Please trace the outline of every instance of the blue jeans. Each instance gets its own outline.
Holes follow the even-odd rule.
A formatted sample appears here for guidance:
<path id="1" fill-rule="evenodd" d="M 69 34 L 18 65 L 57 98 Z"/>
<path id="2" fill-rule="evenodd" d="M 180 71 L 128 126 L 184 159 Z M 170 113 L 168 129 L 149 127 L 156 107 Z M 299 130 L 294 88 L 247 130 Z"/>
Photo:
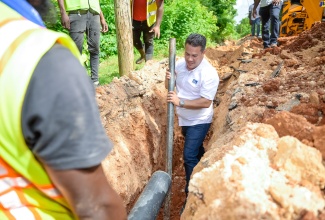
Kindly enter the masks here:
<path id="1" fill-rule="evenodd" d="M 143 21 L 139 21 L 133 20 L 132 27 L 133 25 L 133 42 L 134 46 L 138 51 L 142 49 L 146 50 L 145 51 L 146 57 L 146 61 L 152 59 L 153 55 L 154 45 L 153 43 L 154 39 L 154 32 L 148 32 L 151 31 L 152 27 L 148 27 L 147 22 L 147 20 Z M 143 44 L 141 40 L 141 39 L 141 35 L 143 35 Z"/>
<path id="2" fill-rule="evenodd" d="M 94 14 L 88 11 L 86 14 L 69 14 L 70 24 L 70 31 L 69 29 L 70 36 L 76 44 L 81 54 L 82 54 L 83 45 L 84 39 L 84 35 L 86 32 L 87 39 L 88 49 L 90 56 L 91 78 L 94 82 L 99 80 L 98 72 L 99 64 L 100 40 L 100 32 L 101 26 L 100 21 L 100 17 L 98 14 Z"/>
<path id="3" fill-rule="evenodd" d="M 251 30 L 251 35 L 254 36 L 255 36 L 255 28 L 256 30 L 256 36 L 259 37 L 260 33 L 260 17 L 252 21 Z"/>
<path id="4" fill-rule="evenodd" d="M 210 127 L 211 123 L 207 123 L 209 124 L 201 124 L 190 126 L 182 126 L 182 133 L 185 138 L 183 157 L 184 159 L 184 164 L 186 176 L 186 183 L 185 190 L 186 196 L 188 193 L 188 187 L 191 175 L 195 166 L 197 165 L 203 155 L 205 151 L 203 147 L 203 142 L 207 134 Z"/>
<path id="5" fill-rule="evenodd" d="M 280 5 L 275 5 L 271 4 L 265 7 L 261 7 L 259 13 L 261 18 L 262 24 L 262 34 L 263 44 L 264 48 L 270 47 L 271 44 L 277 44 L 277 40 L 279 35 L 280 26 L 280 22 L 279 15 L 282 5 L 282 3 L 278 4 Z M 271 31 L 271 36 L 270 34 Z"/>

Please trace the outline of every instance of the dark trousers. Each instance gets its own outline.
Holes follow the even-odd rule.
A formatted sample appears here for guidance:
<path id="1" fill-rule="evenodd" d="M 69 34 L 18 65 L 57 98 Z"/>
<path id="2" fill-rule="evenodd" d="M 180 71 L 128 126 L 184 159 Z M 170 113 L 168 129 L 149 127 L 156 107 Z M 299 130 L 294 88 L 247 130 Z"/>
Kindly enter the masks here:
<path id="1" fill-rule="evenodd" d="M 154 39 L 154 32 L 150 32 L 152 28 L 152 26 L 150 27 L 148 27 L 146 19 L 145 21 L 139 21 L 133 20 L 133 43 L 134 47 L 138 50 L 144 49 L 146 56 L 146 60 L 148 60 L 152 59 L 154 47 L 153 43 Z M 142 44 L 141 38 L 141 34 L 143 37 L 143 42 Z"/>
<path id="2" fill-rule="evenodd" d="M 255 28 L 256 30 L 256 36 L 259 37 L 260 33 L 260 17 L 259 17 L 254 20 L 252 20 L 251 31 L 251 35 L 254 36 L 255 36 Z"/>
<path id="3" fill-rule="evenodd" d="M 261 7 L 259 13 L 261 18 L 262 24 L 262 35 L 264 49 L 268 47 L 272 44 L 277 44 L 277 40 L 279 35 L 280 25 L 279 14 L 282 6 L 281 2 L 280 4 L 275 6 L 276 5 L 271 4 L 265 7 Z M 271 36 L 270 34 L 271 31 Z"/>
<path id="4" fill-rule="evenodd" d="M 203 147 L 203 142 L 207 134 L 210 127 L 211 123 L 207 123 L 209 124 L 201 124 L 190 126 L 182 126 L 182 134 L 184 135 L 185 139 L 183 156 L 184 160 L 184 164 L 186 176 L 186 183 L 185 190 L 186 196 L 188 193 L 188 187 L 191 175 L 195 166 L 197 165 L 203 155 L 205 151 Z"/>
<path id="5" fill-rule="evenodd" d="M 100 42 L 100 31 L 101 27 L 100 22 L 100 17 L 98 14 L 94 14 L 88 11 L 87 13 L 83 14 L 69 14 L 70 24 L 70 36 L 76 44 L 81 54 L 82 54 L 84 38 L 85 33 L 86 33 L 88 49 L 90 56 L 91 78 L 94 81 L 98 81 L 99 56 L 100 48 L 99 50 Z"/>

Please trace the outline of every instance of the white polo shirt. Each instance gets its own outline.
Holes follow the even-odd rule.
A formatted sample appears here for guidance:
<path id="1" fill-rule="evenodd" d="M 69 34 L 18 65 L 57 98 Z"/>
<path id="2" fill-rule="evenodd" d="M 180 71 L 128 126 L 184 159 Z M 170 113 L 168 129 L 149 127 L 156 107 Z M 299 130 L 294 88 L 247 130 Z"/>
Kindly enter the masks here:
<path id="1" fill-rule="evenodd" d="M 176 77 L 176 88 L 177 94 L 180 99 L 191 100 L 197 99 L 203 97 L 210 100 L 213 100 L 216 94 L 219 83 L 219 77 L 217 72 L 215 68 L 204 58 L 198 67 L 190 71 L 187 69 L 185 59 L 183 58 L 177 62 L 175 67 Z M 212 102 L 209 108 L 193 109 L 188 109 L 177 106 L 176 109 L 178 116 L 180 126 L 193 126 L 191 125 L 210 123 L 212 122 L 213 112 L 213 104 Z"/>

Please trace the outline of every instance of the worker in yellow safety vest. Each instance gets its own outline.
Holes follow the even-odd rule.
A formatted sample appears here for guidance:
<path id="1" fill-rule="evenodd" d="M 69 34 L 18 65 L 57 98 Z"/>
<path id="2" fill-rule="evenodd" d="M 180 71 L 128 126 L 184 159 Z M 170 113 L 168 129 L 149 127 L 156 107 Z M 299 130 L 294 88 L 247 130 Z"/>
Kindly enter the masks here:
<path id="1" fill-rule="evenodd" d="M 107 155 L 112 148 L 112 143 L 107 137 L 101 123 L 93 85 L 80 61 L 80 54 L 76 46 L 69 36 L 46 29 L 40 15 L 46 16 L 47 6 L 51 5 L 51 0 L 0 0 L 0 177 L 0 220 L 13 219 L 29 220 L 33 219 L 52 220 L 87 219 L 126 219 L 126 212 L 121 199 L 109 184 L 104 174 L 101 162 Z"/>
<path id="2" fill-rule="evenodd" d="M 61 19 L 61 23 L 63 27 L 69 31 L 70 36 L 76 44 L 81 54 L 83 50 L 84 39 L 86 36 L 87 44 L 87 49 L 89 53 L 90 72 L 91 78 L 95 86 L 99 86 L 99 66 L 100 44 L 100 32 L 108 32 L 108 26 L 106 22 L 102 11 L 101 10 L 99 0 L 58 0 L 58 4 L 60 9 Z"/>
<path id="3" fill-rule="evenodd" d="M 133 31 L 133 43 L 134 47 L 138 50 L 141 56 L 136 60 L 136 64 L 139 64 L 145 61 L 151 60 L 153 58 L 153 54 L 154 46 L 153 41 L 154 37 L 160 38 L 160 27 L 162 20 L 164 8 L 164 0 L 131 0 L 132 21 Z M 143 43 L 141 40 L 141 34 L 143 38 Z"/>

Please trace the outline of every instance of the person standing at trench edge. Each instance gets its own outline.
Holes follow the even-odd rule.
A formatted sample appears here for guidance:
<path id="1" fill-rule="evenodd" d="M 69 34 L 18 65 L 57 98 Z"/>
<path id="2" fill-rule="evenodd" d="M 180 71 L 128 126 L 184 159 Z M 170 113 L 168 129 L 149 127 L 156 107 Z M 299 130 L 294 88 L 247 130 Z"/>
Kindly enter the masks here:
<path id="1" fill-rule="evenodd" d="M 101 9 L 99 0 L 58 0 L 60 10 L 61 18 L 61 22 L 62 26 L 68 30 L 71 37 L 76 44 L 79 50 L 80 54 L 82 54 L 84 38 L 86 34 L 88 49 L 90 56 L 91 79 L 95 87 L 99 85 L 99 65 L 100 43 L 100 33 L 103 32 L 104 33 L 108 31 L 108 26 L 105 20 L 103 13 Z"/>
<path id="2" fill-rule="evenodd" d="M 256 11 L 257 13 L 254 18 L 252 11 L 253 13 L 254 3 L 249 6 L 249 13 L 248 17 L 250 22 L 251 28 L 251 36 L 257 36 L 259 39 L 260 35 L 260 18 L 259 14 L 260 4 L 257 6 Z M 255 31 L 256 29 L 256 33 Z"/>
<path id="3" fill-rule="evenodd" d="M 140 54 L 140 58 L 136 59 L 136 64 L 140 64 L 144 61 L 152 60 L 153 54 L 154 46 L 153 42 L 155 37 L 160 38 L 160 27 L 162 20 L 164 8 L 164 0 L 131 0 L 132 14 L 133 39 L 133 44 Z M 141 39 L 141 35 L 143 35 L 143 44 Z"/>
<path id="4" fill-rule="evenodd" d="M 203 142 L 211 125 L 213 116 L 213 100 L 217 91 L 219 83 L 219 77 L 215 68 L 204 57 L 206 50 L 206 38 L 199 34 L 194 34 L 189 35 L 185 43 L 185 52 L 184 59 L 179 60 L 175 66 L 175 75 L 176 81 L 175 83 L 176 91 L 169 91 L 167 97 L 167 102 L 171 102 L 175 105 L 179 123 L 181 127 L 185 140 L 183 153 L 186 178 L 185 194 L 187 198 L 188 192 L 188 188 L 191 175 L 194 168 L 199 162 L 205 151 L 203 146 Z M 166 90 L 168 87 L 168 82 L 171 76 L 167 70 L 166 75 L 165 84 Z"/>
<path id="5" fill-rule="evenodd" d="M 258 13 L 260 15 L 262 23 L 262 37 L 264 49 L 272 47 L 277 47 L 280 28 L 280 22 L 279 16 L 282 6 L 282 4 L 283 0 L 254 0 L 253 17 L 256 18 Z M 260 8 L 258 12 L 258 7 L 260 3 Z"/>

